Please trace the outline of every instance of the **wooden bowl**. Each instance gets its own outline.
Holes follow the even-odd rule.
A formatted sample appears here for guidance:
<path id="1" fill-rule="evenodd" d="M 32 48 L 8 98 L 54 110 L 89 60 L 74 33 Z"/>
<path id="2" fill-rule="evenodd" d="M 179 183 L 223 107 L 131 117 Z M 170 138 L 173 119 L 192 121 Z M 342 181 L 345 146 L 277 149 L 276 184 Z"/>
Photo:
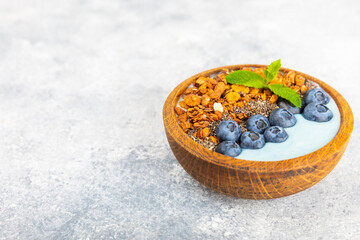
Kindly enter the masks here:
<path id="1" fill-rule="evenodd" d="M 169 95 L 163 107 L 163 119 L 167 138 L 170 146 L 175 156 L 184 169 L 194 178 L 202 184 L 209 188 L 221 193 L 241 198 L 254 199 L 269 199 L 287 196 L 304 190 L 312 186 L 329 174 L 336 165 L 342 156 L 348 144 L 351 133 L 353 128 L 354 120 L 350 106 L 342 96 L 334 89 L 325 83 L 309 75 L 293 70 L 296 74 L 299 74 L 306 78 L 319 84 L 335 100 L 340 112 L 341 121 L 339 130 L 335 137 L 325 146 L 311 153 L 299 157 L 278 161 L 256 161 L 242 160 L 216 153 L 205 148 L 191 139 L 180 127 L 177 121 L 174 109 L 183 91 L 197 78 L 201 76 L 206 77 L 219 72 L 225 68 L 231 70 L 237 70 L 242 67 L 268 67 L 264 65 L 253 65 L 234 65 L 216 68 L 199 73 L 189 78 L 176 87 Z M 292 69 L 281 68 L 281 71 L 289 71 Z"/>

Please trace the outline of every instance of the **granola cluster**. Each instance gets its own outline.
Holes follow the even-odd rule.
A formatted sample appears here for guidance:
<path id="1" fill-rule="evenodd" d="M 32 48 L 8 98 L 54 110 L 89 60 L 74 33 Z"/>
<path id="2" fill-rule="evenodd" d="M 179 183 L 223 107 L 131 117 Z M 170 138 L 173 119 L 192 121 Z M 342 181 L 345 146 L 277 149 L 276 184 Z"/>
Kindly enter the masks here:
<path id="1" fill-rule="evenodd" d="M 180 127 L 195 141 L 207 148 L 213 150 L 219 142 L 216 136 L 216 127 L 221 120 L 234 120 L 239 124 L 243 132 L 247 131 L 245 127 L 246 122 L 249 117 L 256 114 L 261 114 L 267 117 L 271 111 L 278 107 L 277 104 L 278 96 L 267 89 L 261 89 L 231 84 L 227 84 L 225 77 L 231 72 L 227 69 L 224 69 L 213 77 L 199 77 L 184 91 L 182 98 L 175 110 Z M 300 75 L 297 75 L 292 71 L 284 73 L 280 71 L 276 78 L 270 83 L 276 83 L 285 85 L 296 91 L 301 95 L 305 94 L 309 89 L 314 87 L 312 83 Z M 252 71 L 264 76 L 264 68 L 255 68 L 245 67 L 239 70 Z"/>

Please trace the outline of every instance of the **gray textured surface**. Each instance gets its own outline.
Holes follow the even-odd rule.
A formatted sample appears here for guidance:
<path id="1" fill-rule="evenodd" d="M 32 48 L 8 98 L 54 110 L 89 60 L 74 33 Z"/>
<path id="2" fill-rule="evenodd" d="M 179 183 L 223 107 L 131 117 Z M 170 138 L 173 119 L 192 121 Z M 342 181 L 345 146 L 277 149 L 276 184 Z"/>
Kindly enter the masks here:
<path id="1" fill-rule="evenodd" d="M 175 86 L 186 78 L 200 71 L 223 65 L 242 63 L 266 63 L 281 57 L 284 66 L 302 71 L 326 81 L 344 95 L 352 107 L 356 119 L 360 119 L 359 75 L 360 1 L 284 1 L 228 1 L 218 2 L 185 0 L 181 1 L 93 1 L 71 0 L 57 1 L 13 0 L 0 2 L 0 239 L 240 239 L 357 239 L 360 234 L 360 149 L 359 126 L 357 120 L 350 144 L 342 160 L 327 178 L 312 188 L 298 194 L 277 200 L 256 201 L 231 198 L 206 189 L 191 178 L 176 161 L 166 142 L 162 122 L 162 106 L 166 97 Z"/>

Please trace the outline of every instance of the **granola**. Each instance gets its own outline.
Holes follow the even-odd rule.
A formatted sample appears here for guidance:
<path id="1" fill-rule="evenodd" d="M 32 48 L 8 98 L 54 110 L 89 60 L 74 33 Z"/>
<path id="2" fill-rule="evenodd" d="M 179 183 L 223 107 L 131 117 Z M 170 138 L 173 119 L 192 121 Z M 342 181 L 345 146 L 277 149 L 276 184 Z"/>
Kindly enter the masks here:
<path id="1" fill-rule="evenodd" d="M 182 93 L 183 100 L 179 102 L 178 106 L 174 109 L 180 126 L 194 141 L 213 151 L 219 143 L 219 139 L 216 136 L 216 127 L 222 120 L 234 120 L 239 124 L 243 132 L 247 132 L 246 125 L 247 119 L 253 115 L 260 114 L 268 117 L 271 112 L 278 107 L 277 102 L 278 96 L 267 89 L 260 89 L 232 84 L 228 84 L 224 77 L 231 72 L 227 69 L 223 69 L 222 71 L 212 77 L 200 77 L 194 80 L 192 84 Z M 286 72 L 279 72 L 277 76 L 272 82 L 287 86 L 294 90 L 302 96 L 310 89 L 317 87 L 317 85 L 292 71 Z M 240 70 L 252 71 L 264 76 L 264 68 L 257 68 L 245 67 Z"/>

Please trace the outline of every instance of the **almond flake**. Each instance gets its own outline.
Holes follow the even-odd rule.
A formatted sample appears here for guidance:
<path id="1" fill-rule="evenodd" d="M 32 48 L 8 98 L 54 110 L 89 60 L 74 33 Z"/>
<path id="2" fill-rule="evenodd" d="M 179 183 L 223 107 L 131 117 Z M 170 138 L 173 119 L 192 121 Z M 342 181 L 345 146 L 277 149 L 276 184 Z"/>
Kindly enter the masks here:
<path id="1" fill-rule="evenodd" d="M 222 113 L 223 113 L 223 107 L 221 103 L 214 103 L 214 111 L 218 111 Z"/>

